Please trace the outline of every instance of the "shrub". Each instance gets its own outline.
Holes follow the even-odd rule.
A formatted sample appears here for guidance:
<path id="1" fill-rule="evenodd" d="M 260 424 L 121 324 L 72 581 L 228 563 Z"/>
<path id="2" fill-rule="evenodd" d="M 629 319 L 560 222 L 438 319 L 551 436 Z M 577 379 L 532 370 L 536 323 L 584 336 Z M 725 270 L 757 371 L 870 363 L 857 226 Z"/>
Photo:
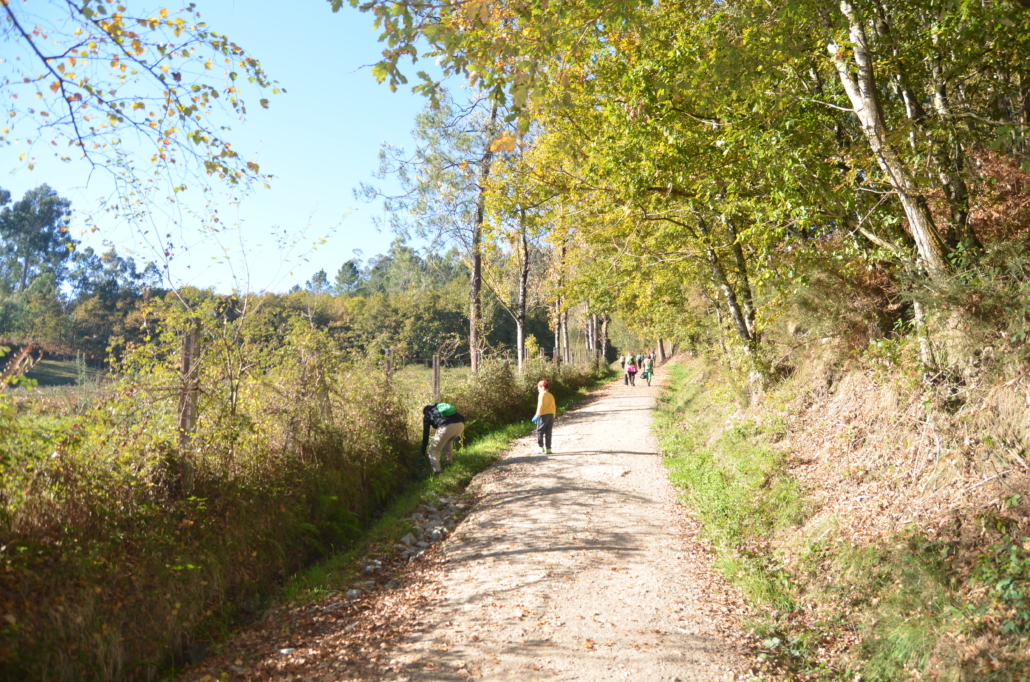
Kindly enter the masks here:
<path id="1" fill-rule="evenodd" d="M 51 423 L 30 414 L 18 414 L 10 398 L 0 405 L 0 615 L 0 679 L 152 679 L 164 664 L 188 657 L 198 641 L 258 607 L 276 585 L 303 565 L 351 543 L 386 502 L 406 485 L 419 452 L 422 396 L 368 372 L 375 364 L 343 353 L 326 333 L 299 319 L 275 342 L 249 335 L 245 318 L 233 319 L 212 298 L 187 311 L 159 304 L 146 312 L 152 335 L 143 344 L 127 348 L 119 366 L 120 382 L 99 394 L 94 407 Z M 592 373 L 538 364 L 521 376 L 504 362 L 492 361 L 445 397 L 467 415 L 471 437 L 531 416 L 537 379 L 547 377 L 560 397 L 591 383 Z M 188 438 L 179 432 L 179 409 L 191 390 L 197 398 L 195 426 Z M 194 370 L 184 375 L 180 366 L 184 337 L 197 333 Z"/>

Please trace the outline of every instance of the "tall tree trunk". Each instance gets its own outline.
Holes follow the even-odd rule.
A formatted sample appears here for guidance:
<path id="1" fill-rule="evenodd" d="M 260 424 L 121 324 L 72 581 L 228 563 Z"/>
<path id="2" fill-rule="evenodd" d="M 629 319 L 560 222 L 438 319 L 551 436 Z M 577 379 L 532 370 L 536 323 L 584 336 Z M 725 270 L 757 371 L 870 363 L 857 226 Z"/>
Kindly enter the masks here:
<path id="1" fill-rule="evenodd" d="M 570 350 L 568 328 L 568 309 L 562 311 L 561 316 L 562 348 L 563 362 L 568 365 L 570 361 Z"/>
<path id="2" fill-rule="evenodd" d="M 568 343 L 567 336 L 567 328 L 563 328 L 563 321 L 565 320 L 564 309 L 564 302 L 563 297 L 559 294 L 557 298 L 555 313 L 555 355 L 554 359 L 555 365 L 562 361 L 567 362 L 567 354 L 561 356 L 562 350 L 562 340 L 567 348 Z M 560 257 L 558 269 L 557 284 L 556 288 L 559 292 L 563 290 L 564 269 L 567 252 L 567 243 L 563 240 L 560 251 Z"/>
<path id="3" fill-rule="evenodd" d="M 520 252 L 521 250 L 516 313 L 517 350 L 519 359 L 518 364 L 519 370 L 523 370 L 525 342 L 525 331 L 529 273 L 530 269 L 529 246 L 525 223 L 525 210 L 520 208 L 520 226 L 521 236 Z"/>
<path id="4" fill-rule="evenodd" d="M 554 353 L 553 360 L 555 364 L 559 364 L 560 360 L 561 338 L 561 322 L 562 318 L 561 307 L 561 297 L 559 297 L 555 304 L 554 311 Z"/>
<path id="5" fill-rule="evenodd" d="M 869 48 L 863 22 L 851 0 L 840 0 L 840 9 L 848 21 L 851 45 L 847 51 L 833 42 L 828 47 L 839 77 L 878 164 L 890 182 L 902 205 L 923 267 L 931 274 L 949 273 L 951 268 L 947 258 L 949 251 L 936 226 L 920 187 L 892 143 L 877 90 L 872 54 Z M 853 76 L 847 54 L 852 55 L 857 72 Z"/>
<path id="6" fill-rule="evenodd" d="M 1020 131 L 1020 144 L 1019 151 L 1024 154 L 1028 152 L 1027 137 L 1027 126 L 1030 125 L 1030 83 L 1030 76 L 1024 74 L 1020 76 L 1020 121 L 1022 124 Z M 1030 5 L 1030 0 L 1025 1 Z"/>
<path id="7" fill-rule="evenodd" d="M 473 236 L 473 252 L 471 256 L 470 293 L 469 349 L 470 353 L 471 373 L 477 373 L 479 369 L 479 361 L 478 352 L 480 347 L 481 307 L 482 267 L 480 248 L 481 232 L 477 229 Z"/>
<path id="8" fill-rule="evenodd" d="M 935 157 L 942 188 L 948 201 L 951 217 L 951 227 L 948 242 L 950 248 L 954 248 L 960 241 L 964 241 L 967 245 L 979 249 L 982 245 L 969 223 L 970 205 L 968 187 L 964 177 L 965 153 L 961 143 L 955 140 L 950 151 L 944 142 L 938 143 Z M 934 90 L 932 101 L 935 112 L 943 118 L 950 116 L 950 106 L 946 80 L 940 58 L 935 55 L 931 61 Z"/>
<path id="9" fill-rule="evenodd" d="M 23 264 L 19 288 L 19 292 L 23 292 L 27 285 L 27 278 L 31 260 L 31 254 L 27 246 Z"/>
<path id="10" fill-rule="evenodd" d="M 732 220 L 727 219 L 726 223 L 732 243 L 732 248 L 734 256 L 739 291 L 746 325 L 753 339 L 755 334 L 754 328 L 755 310 L 745 257 L 738 235 Z"/>
<path id="11" fill-rule="evenodd" d="M 478 195 L 470 243 L 470 300 L 469 345 L 471 360 L 471 373 L 479 372 L 479 351 L 482 344 L 480 339 L 481 325 L 482 256 L 482 228 L 485 218 L 485 208 L 487 188 L 486 184 L 491 168 L 494 153 L 492 149 L 493 133 L 497 117 L 497 104 L 491 106 L 488 128 L 485 137 L 486 141 L 484 151 L 479 166 Z"/>
<path id="12" fill-rule="evenodd" d="M 664 363 L 666 359 L 666 354 L 663 339 L 659 338 L 657 343 L 658 347 L 658 351 L 659 361 Z"/>
<path id="13" fill-rule="evenodd" d="M 727 277 L 717 253 L 711 245 L 712 235 L 709 227 L 704 219 L 698 216 L 698 228 L 702 235 L 706 237 L 706 254 L 716 287 L 725 300 L 738 333 L 746 349 L 752 350 L 755 340 L 747 323 L 738 301 L 737 293 Z"/>
<path id="14" fill-rule="evenodd" d="M 601 357 L 605 364 L 607 364 L 607 355 L 609 342 L 608 329 L 610 321 L 610 316 L 606 313 L 601 316 L 600 341 Z"/>
<path id="15" fill-rule="evenodd" d="M 715 251 L 709 248 L 707 252 L 711 270 L 717 286 L 725 301 L 738 334 L 746 348 L 750 349 L 754 341 L 738 302 L 735 290 L 728 280 Z"/>
<path id="16" fill-rule="evenodd" d="M 723 318 L 718 300 L 713 298 L 711 301 L 714 308 L 717 319 L 717 324 L 719 331 L 719 339 L 721 350 L 725 355 L 728 351 L 725 340 L 725 335 Z"/>
<path id="17" fill-rule="evenodd" d="M 518 370 L 521 372 L 524 368 L 525 342 L 525 323 L 524 319 L 516 318 L 516 340 L 518 360 Z"/>

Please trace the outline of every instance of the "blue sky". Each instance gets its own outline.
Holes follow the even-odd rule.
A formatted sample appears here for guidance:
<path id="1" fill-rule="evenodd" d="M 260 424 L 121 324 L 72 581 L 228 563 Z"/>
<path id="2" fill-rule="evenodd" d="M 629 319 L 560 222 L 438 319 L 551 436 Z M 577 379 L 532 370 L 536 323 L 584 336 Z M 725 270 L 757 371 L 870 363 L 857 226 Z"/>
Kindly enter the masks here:
<path id="1" fill-rule="evenodd" d="M 232 233 L 223 236 L 232 262 L 226 263 L 216 242 L 191 234 L 186 252 L 172 260 L 171 276 L 179 282 L 228 290 L 234 287 L 234 274 L 253 290 L 283 291 L 296 283 L 302 284 L 323 267 L 332 279 L 340 265 L 360 249 L 365 259 L 387 249 L 394 235 L 377 232 L 372 219 L 383 210 L 355 199 L 351 191 L 362 181 L 371 181 L 381 141 L 408 146 L 415 115 L 426 101 L 406 88 L 392 94 L 386 85 L 379 85 L 364 66 L 373 63 L 381 52 L 370 17 L 348 7 L 334 14 L 326 0 L 298 0 L 287 4 L 256 0 L 197 0 L 204 21 L 248 50 L 288 93 L 273 98 L 267 111 L 257 106 L 255 92 L 246 122 L 235 122 L 229 140 L 246 158 L 256 154 L 263 170 L 275 175 L 271 190 L 259 189 L 244 200 L 239 210 L 243 248 Z M 63 164 L 41 158 L 33 171 L 15 162 L 16 146 L 2 150 L 4 166 L 18 168 L 0 178 L 0 185 L 18 198 L 28 189 L 46 182 L 84 211 L 111 192 L 109 181 L 95 173 L 87 186 L 88 169 L 84 163 Z M 108 244 L 146 258 L 147 247 L 128 225 L 111 223 L 99 233 L 84 233 L 78 224 L 73 231 L 83 244 L 103 249 Z M 284 259 L 275 234 L 291 245 Z M 234 213 L 227 200 L 222 215 Z"/>

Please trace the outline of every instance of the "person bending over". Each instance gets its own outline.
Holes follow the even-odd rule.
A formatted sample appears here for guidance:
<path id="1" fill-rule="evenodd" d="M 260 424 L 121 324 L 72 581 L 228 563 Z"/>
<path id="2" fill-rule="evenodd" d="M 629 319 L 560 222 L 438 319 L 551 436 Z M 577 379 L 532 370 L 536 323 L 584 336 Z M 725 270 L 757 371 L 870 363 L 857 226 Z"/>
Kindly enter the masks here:
<path id="1" fill-rule="evenodd" d="M 536 432 L 541 453 L 551 453 L 552 439 L 552 430 L 556 414 L 556 404 L 553 396 L 548 390 L 548 384 L 547 380 L 540 380 L 537 385 L 539 394 L 537 410 L 533 420 L 536 425 Z"/>
<path id="2" fill-rule="evenodd" d="M 450 464 L 453 460 L 453 442 L 464 433 L 465 419 L 453 406 L 446 403 L 438 403 L 425 406 L 423 410 L 423 435 L 421 451 L 425 457 L 429 435 L 430 425 L 436 429 L 432 442 L 429 446 L 428 455 L 433 474 L 439 474 L 442 470 L 442 464 Z"/>

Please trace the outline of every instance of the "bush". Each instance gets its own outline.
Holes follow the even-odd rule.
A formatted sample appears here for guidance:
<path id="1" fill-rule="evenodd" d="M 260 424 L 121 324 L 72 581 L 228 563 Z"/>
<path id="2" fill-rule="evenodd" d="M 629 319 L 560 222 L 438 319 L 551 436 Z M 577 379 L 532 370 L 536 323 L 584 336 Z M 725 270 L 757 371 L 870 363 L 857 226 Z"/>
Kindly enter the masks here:
<path id="1" fill-rule="evenodd" d="M 211 300 L 186 311 L 158 305 L 146 313 L 153 334 L 144 344 L 127 349 L 119 367 L 122 380 L 99 395 L 93 408 L 51 423 L 25 411 L 32 399 L 0 401 L 0 615 L 0 679 L 152 679 L 163 665 L 190 657 L 198 642 L 257 609 L 277 584 L 302 566 L 352 543 L 386 502 L 409 482 L 420 444 L 422 396 L 368 373 L 373 363 L 343 354 L 327 334 L 300 320 L 275 344 L 249 336 L 245 318 L 233 320 Z M 593 382 L 592 373 L 538 365 L 521 375 L 503 362 L 492 361 L 445 397 L 468 417 L 470 438 L 532 415 L 538 378 L 548 378 L 559 397 Z M 182 397 L 193 390 L 197 403 L 194 433 L 182 439 L 178 429 Z M 187 375 L 179 368 L 184 337 L 198 333 L 195 369 Z"/>

